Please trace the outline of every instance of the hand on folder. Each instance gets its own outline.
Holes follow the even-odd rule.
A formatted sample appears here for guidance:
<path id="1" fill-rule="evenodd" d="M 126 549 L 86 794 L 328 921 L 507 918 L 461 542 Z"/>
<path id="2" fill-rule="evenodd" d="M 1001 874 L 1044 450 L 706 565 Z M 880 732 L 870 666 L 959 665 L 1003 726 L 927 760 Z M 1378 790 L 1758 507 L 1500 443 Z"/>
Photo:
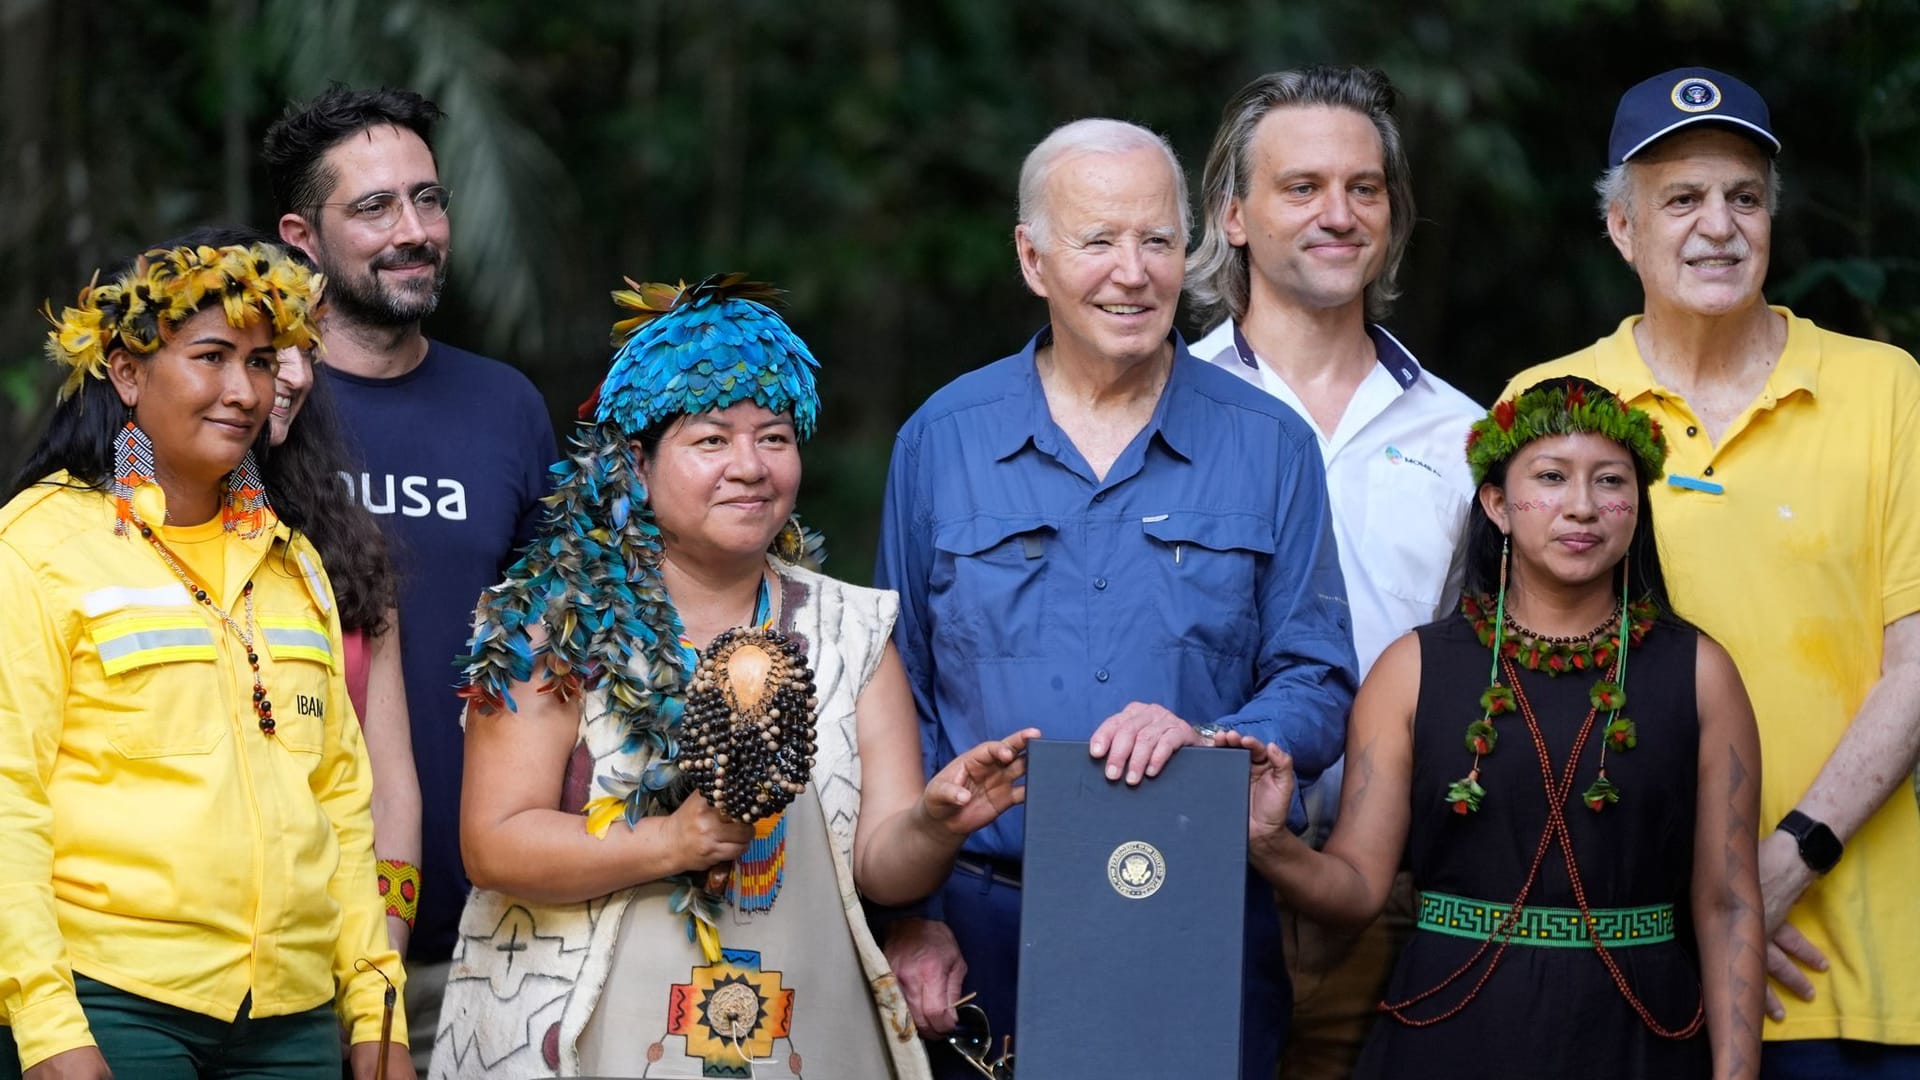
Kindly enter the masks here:
<path id="1" fill-rule="evenodd" d="M 1226 730 L 1210 737 L 1213 746 L 1248 750 L 1251 760 L 1249 783 L 1249 845 L 1257 848 L 1265 841 L 1282 834 L 1289 834 L 1288 819 L 1296 785 L 1291 757 L 1275 744 L 1265 743 L 1254 736 Z"/>
<path id="2" fill-rule="evenodd" d="M 1094 758 L 1107 760 L 1105 774 L 1108 780 L 1119 780 L 1124 774 L 1127 785 L 1137 785 L 1145 778 L 1157 776 L 1176 750 L 1185 745 L 1202 745 L 1204 741 L 1191 725 L 1161 705 L 1132 701 L 1121 711 L 1109 717 L 1096 729 L 1089 742 L 1089 752 Z"/>

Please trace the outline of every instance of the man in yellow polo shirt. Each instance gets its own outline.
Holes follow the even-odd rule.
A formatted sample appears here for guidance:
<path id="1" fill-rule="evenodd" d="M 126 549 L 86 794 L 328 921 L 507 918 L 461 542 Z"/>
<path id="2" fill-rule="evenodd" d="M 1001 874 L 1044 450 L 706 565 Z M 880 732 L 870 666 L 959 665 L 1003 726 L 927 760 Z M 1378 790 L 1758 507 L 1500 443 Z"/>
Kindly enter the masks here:
<path id="1" fill-rule="evenodd" d="M 1763 745 L 1759 864 L 1770 948 L 1763 1077 L 1920 1077 L 1920 813 L 1909 779 L 1920 745 L 1920 366 L 1898 348 L 1828 332 L 1762 299 L 1779 178 L 1772 159 L 1778 148 L 1764 100 L 1741 81 L 1706 68 L 1666 72 L 1628 90 L 1615 113 L 1608 171 L 1598 185 L 1609 236 L 1643 283 L 1645 310 L 1590 347 L 1517 376 L 1502 397 L 1552 375 L 1579 374 L 1607 386 L 1660 420 L 1672 444 L 1667 480 L 1653 491 L 1656 527 L 1676 608 L 1729 649 L 1754 699 Z"/>

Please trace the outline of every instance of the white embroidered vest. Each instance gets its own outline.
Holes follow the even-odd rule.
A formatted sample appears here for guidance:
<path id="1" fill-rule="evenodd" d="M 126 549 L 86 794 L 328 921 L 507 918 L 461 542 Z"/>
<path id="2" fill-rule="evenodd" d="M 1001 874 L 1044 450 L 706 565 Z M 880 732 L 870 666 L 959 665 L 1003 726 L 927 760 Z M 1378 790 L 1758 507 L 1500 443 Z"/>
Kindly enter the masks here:
<path id="1" fill-rule="evenodd" d="M 614 945 L 632 889 L 577 904 L 539 904 L 476 888 L 467 900 L 451 962 L 429 1076 L 435 1080 L 568 1076 L 580 1072 L 576 1044 L 608 977 Z M 894 593 L 855 586 L 770 559 L 783 587 L 781 628 L 800 642 L 813 669 L 819 702 L 813 782 L 824 814 L 841 902 L 899 1080 L 928 1080 L 932 1074 L 897 983 L 866 923 L 852 876 L 852 847 L 861 798 L 854 703 L 878 668 L 897 614 L 898 600 Z M 597 781 L 615 769 L 637 776 L 647 763 L 645 752 L 624 752 L 624 727 L 608 714 L 603 691 L 584 696 L 576 757 L 590 755 L 594 793 L 602 791 Z"/>

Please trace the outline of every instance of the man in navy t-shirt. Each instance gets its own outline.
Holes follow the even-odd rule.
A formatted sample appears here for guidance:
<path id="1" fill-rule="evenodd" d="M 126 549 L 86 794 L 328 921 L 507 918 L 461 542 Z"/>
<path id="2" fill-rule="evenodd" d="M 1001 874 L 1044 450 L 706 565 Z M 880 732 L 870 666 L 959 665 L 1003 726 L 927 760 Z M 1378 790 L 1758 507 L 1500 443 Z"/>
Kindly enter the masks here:
<path id="1" fill-rule="evenodd" d="M 399 577 L 399 630 L 413 747 L 422 800 L 420 907 L 408 953 L 407 1007 L 417 1066 L 424 1071 L 467 885 L 457 842 L 463 743 L 453 658 L 463 653 L 479 592 L 498 582 L 534 529 L 556 445 L 544 401 L 526 377 L 509 366 L 427 339 L 420 321 L 434 310 L 445 282 L 450 231 L 447 189 L 441 185 L 428 138 L 441 110 L 425 98 L 405 90 L 354 91 L 337 86 L 278 120 L 265 137 L 265 158 L 280 211 L 279 235 L 311 256 L 328 278 L 322 334 L 335 400 L 359 452 L 359 471 L 345 478 L 354 494 L 386 527 Z"/>

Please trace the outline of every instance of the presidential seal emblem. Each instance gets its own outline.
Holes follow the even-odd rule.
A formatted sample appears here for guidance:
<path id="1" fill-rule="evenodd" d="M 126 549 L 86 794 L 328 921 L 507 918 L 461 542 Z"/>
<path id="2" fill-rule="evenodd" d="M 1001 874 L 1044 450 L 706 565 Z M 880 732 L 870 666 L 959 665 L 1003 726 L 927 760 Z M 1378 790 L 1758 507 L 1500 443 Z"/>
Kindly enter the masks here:
<path id="1" fill-rule="evenodd" d="M 1681 111 L 1691 113 L 1710 111 L 1721 103 L 1721 91 L 1712 81 L 1695 76 L 1691 76 L 1676 83 L 1671 93 L 1671 102 Z"/>
<path id="2" fill-rule="evenodd" d="M 1127 899 L 1142 899 L 1154 894 L 1164 882 L 1166 875 L 1165 861 L 1160 852 L 1150 844 L 1140 841 L 1128 841 L 1115 848 L 1108 860 L 1107 869 L 1110 883 L 1116 892 Z"/>

